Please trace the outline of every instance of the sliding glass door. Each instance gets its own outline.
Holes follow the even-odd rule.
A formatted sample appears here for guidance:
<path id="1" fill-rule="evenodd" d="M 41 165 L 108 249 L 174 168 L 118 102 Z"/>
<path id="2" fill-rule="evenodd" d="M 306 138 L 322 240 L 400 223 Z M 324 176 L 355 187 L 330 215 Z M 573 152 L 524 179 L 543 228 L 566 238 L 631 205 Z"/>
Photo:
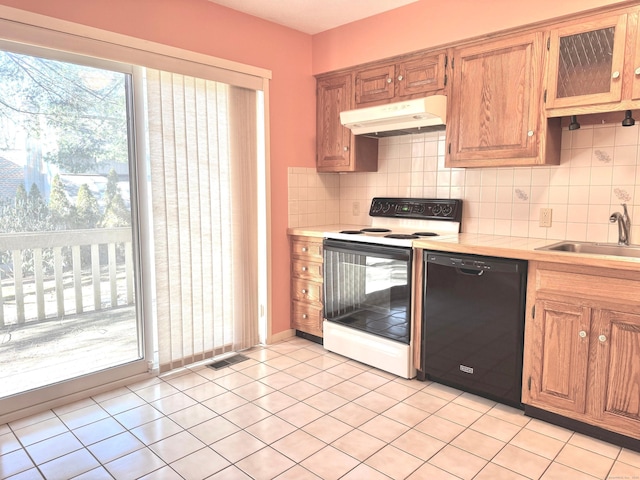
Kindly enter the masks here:
<path id="1" fill-rule="evenodd" d="M 137 189 L 133 95 L 134 76 L 132 67 L 111 63 L 0 43 L 0 260 L 0 411 L 9 412 L 147 371 L 140 303 L 137 207 Z"/>

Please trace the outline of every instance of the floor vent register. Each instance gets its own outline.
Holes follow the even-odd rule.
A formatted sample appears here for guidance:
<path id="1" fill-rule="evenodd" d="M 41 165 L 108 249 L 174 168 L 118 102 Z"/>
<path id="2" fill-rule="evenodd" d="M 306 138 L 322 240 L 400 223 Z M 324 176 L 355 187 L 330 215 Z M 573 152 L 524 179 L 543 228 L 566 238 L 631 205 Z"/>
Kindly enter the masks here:
<path id="1" fill-rule="evenodd" d="M 208 367 L 217 370 L 224 368 L 228 366 L 242 362 L 247 360 L 250 358 L 243 355 L 236 354 L 221 360 L 212 363 L 206 366 Z"/>

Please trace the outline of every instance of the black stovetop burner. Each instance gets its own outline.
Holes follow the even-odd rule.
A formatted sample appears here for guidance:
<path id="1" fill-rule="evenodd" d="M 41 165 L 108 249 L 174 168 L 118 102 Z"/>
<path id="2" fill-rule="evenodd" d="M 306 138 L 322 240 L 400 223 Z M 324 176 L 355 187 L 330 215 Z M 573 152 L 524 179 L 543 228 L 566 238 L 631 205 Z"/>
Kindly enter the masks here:
<path id="1" fill-rule="evenodd" d="M 387 238 L 402 239 L 418 239 L 419 237 L 418 235 L 414 234 L 389 234 L 384 236 Z"/>
<path id="2" fill-rule="evenodd" d="M 434 236 L 438 236 L 440 234 L 433 232 L 416 232 L 411 234 L 391 233 L 383 236 L 387 238 L 404 239 L 416 239 L 422 237 Z M 369 233 L 383 233 L 392 232 L 392 230 L 385 228 L 364 228 L 360 230 L 343 230 L 338 233 L 352 235 L 357 235 Z"/>

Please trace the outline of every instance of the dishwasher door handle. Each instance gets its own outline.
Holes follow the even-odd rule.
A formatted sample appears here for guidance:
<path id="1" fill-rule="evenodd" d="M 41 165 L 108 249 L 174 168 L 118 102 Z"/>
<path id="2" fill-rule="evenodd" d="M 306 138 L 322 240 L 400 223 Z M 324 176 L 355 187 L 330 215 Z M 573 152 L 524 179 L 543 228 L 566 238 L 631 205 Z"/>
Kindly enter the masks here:
<path id="1" fill-rule="evenodd" d="M 457 272 L 464 275 L 479 276 L 483 275 L 484 274 L 484 270 L 477 270 L 465 268 L 456 268 Z"/>

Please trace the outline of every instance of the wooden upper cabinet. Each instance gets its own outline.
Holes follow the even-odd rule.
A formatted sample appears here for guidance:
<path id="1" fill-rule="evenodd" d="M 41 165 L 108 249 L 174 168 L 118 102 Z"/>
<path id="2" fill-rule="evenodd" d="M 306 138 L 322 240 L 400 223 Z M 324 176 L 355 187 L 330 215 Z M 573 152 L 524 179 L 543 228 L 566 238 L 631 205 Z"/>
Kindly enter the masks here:
<path id="1" fill-rule="evenodd" d="M 572 115 L 640 109 L 640 29 L 639 24 L 640 8 L 635 7 L 620 11 L 616 14 L 594 16 L 586 21 L 569 22 L 551 30 L 548 42 L 548 68 L 546 84 L 546 107 L 548 116 Z"/>
<path id="2" fill-rule="evenodd" d="M 542 32 L 533 32 L 475 44 L 453 50 L 451 93 L 449 99 L 447 124 L 448 150 L 445 162 L 448 167 L 516 166 L 559 163 L 560 124 L 552 120 L 549 129 L 542 105 L 542 91 L 544 55 L 544 40 Z"/>
<path id="3" fill-rule="evenodd" d="M 627 14 L 622 14 L 594 19 L 584 23 L 569 25 L 554 29 L 550 32 L 549 45 L 549 63 L 547 79 L 547 109 L 575 106 L 620 102 L 622 98 Z"/>
<path id="4" fill-rule="evenodd" d="M 417 98 L 444 90 L 446 85 L 446 68 L 447 56 L 444 52 L 434 54 L 414 55 L 385 64 L 378 64 L 356 71 L 355 78 L 355 103 L 357 107 L 363 107 L 392 102 L 408 98 Z"/>
<path id="5" fill-rule="evenodd" d="M 317 84 L 317 172 L 340 172 L 377 171 L 378 142 L 377 138 L 361 137 L 355 137 L 348 128 L 341 125 L 339 112 L 352 109 L 352 75 L 348 73 L 318 79 Z"/>
<path id="6" fill-rule="evenodd" d="M 397 71 L 397 94 L 400 97 L 415 96 L 421 96 L 428 93 L 434 93 L 445 88 L 447 80 L 446 70 L 448 57 L 444 52 L 437 55 L 424 56 L 407 60 L 398 64 Z"/>
<path id="7" fill-rule="evenodd" d="M 352 78 L 348 74 L 317 80 L 317 163 L 318 167 L 344 167 L 350 165 L 350 151 L 351 131 L 341 125 L 339 116 L 341 111 L 349 110 L 352 106 L 351 97 Z"/>
<path id="8" fill-rule="evenodd" d="M 632 59 L 629 63 L 631 72 L 632 73 L 626 74 L 625 78 L 630 77 L 631 81 L 631 101 L 640 101 L 640 9 L 633 13 L 628 15 L 628 28 L 627 37 L 632 39 L 626 43 L 629 50 L 629 54 Z"/>
<path id="9" fill-rule="evenodd" d="M 392 100 L 395 95 L 395 65 L 386 65 L 371 68 L 357 72 L 355 83 L 355 102 L 356 106 L 361 106 L 364 104 L 384 103 Z"/>

